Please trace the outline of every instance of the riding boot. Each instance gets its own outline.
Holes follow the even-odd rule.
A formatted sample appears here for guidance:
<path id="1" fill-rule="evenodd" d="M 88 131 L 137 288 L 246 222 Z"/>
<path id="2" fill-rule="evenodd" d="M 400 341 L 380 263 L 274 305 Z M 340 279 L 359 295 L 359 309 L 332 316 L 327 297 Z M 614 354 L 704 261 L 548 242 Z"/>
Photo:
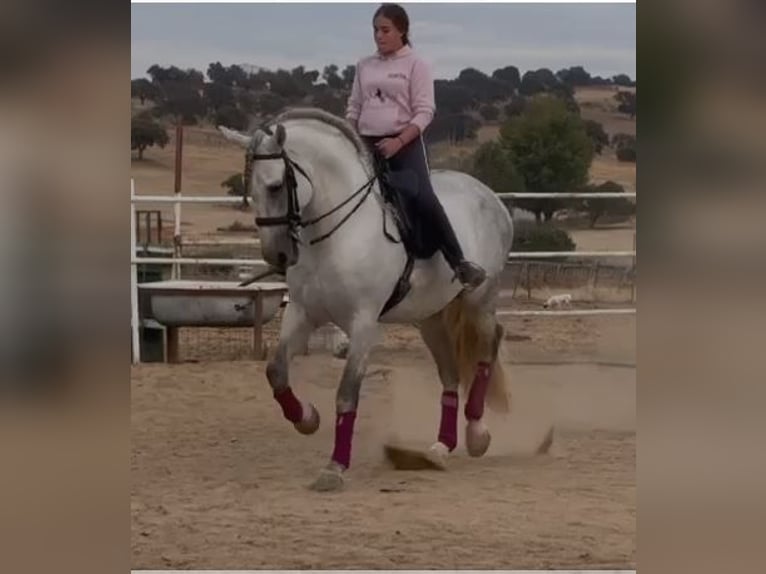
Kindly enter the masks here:
<path id="1" fill-rule="evenodd" d="M 465 289 L 470 291 L 482 284 L 486 278 L 486 271 L 475 263 L 465 260 L 462 249 L 441 203 L 434 193 L 430 180 L 430 175 L 421 141 L 413 141 L 404 148 L 399 153 L 388 160 L 381 158 L 375 147 L 375 142 L 381 138 L 367 138 L 363 139 L 375 162 L 377 170 L 385 182 L 387 170 L 411 169 L 417 173 L 420 183 L 420 191 L 412 199 L 417 206 L 417 212 L 427 220 L 427 233 L 436 235 L 431 238 L 434 244 L 438 244 L 447 262 L 455 273 L 452 280 L 458 279 Z"/>
<path id="2" fill-rule="evenodd" d="M 475 263 L 463 259 L 457 266 L 457 268 L 453 268 L 455 275 L 452 280 L 458 279 L 467 291 L 471 291 L 481 285 L 486 279 L 486 272 L 482 267 Z"/>
<path id="3" fill-rule="evenodd" d="M 486 271 L 479 265 L 464 258 L 463 252 L 452 226 L 441 203 L 435 194 L 425 194 L 424 199 L 428 206 L 434 228 L 440 231 L 441 239 L 441 250 L 447 262 L 455 273 L 452 280 L 458 279 L 465 289 L 469 291 L 473 290 L 482 284 L 486 278 Z"/>

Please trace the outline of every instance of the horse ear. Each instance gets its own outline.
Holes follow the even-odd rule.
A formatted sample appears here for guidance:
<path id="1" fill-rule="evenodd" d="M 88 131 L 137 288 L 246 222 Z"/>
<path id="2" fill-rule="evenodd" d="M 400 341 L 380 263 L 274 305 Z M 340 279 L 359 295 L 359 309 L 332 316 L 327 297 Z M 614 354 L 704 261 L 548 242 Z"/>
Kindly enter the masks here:
<path id="1" fill-rule="evenodd" d="M 283 147 L 286 140 L 286 130 L 282 124 L 278 124 L 276 128 L 276 140 L 279 147 Z"/>

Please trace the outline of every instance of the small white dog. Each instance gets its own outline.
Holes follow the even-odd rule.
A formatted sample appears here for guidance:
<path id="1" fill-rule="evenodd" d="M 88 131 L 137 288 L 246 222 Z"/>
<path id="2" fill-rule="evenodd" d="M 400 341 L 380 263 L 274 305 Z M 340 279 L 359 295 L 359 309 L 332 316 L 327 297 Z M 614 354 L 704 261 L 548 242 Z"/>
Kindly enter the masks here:
<path id="1" fill-rule="evenodd" d="M 544 308 L 547 309 L 555 306 L 559 308 L 564 307 L 571 307 L 572 299 L 571 294 L 558 294 L 550 297 L 543 305 Z"/>

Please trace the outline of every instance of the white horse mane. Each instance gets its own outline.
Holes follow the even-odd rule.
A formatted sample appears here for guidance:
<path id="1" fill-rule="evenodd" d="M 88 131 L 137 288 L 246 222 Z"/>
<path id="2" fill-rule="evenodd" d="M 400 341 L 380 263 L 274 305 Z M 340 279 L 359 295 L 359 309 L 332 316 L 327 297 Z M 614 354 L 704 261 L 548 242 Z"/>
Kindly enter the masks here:
<path id="1" fill-rule="evenodd" d="M 371 158 L 367 149 L 361 138 L 347 121 L 324 110 L 317 108 L 291 108 L 281 113 L 268 124 L 275 125 L 290 120 L 315 120 L 336 129 L 348 140 L 352 143 L 358 154 L 366 166 L 371 166 Z"/>

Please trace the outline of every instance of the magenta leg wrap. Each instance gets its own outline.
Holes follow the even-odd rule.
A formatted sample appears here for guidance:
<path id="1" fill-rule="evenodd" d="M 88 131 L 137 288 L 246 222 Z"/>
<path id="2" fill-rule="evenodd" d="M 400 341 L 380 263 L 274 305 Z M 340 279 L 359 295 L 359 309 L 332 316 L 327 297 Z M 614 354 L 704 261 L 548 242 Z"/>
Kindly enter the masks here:
<path id="1" fill-rule="evenodd" d="M 473 382 L 470 389 L 469 394 L 464 413 L 466 418 L 470 421 L 475 420 L 479 420 L 483 417 L 485 399 L 491 374 L 491 364 L 484 362 L 478 362 Z"/>
<path id="2" fill-rule="evenodd" d="M 457 391 L 443 391 L 441 401 L 441 419 L 438 437 L 438 441 L 447 446 L 450 452 L 456 448 L 457 444 L 457 416 L 459 403 L 459 399 Z"/>
<path id="3" fill-rule="evenodd" d="M 303 412 L 303 408 L 300 402 L 295 396 L 288 385 L 286 388 L 274 393 L 274 397 L 281 407 L 285 418 L 294 424 L 302 421 Z"/>
<path id="4" fill-rule="evenodd" d="M 337 415 L 335 433 L 335 445 L 332 457 L 332 460 L 347 469 L 350 467 L 352 439 L 356 415 L 355 410 Z"/>

